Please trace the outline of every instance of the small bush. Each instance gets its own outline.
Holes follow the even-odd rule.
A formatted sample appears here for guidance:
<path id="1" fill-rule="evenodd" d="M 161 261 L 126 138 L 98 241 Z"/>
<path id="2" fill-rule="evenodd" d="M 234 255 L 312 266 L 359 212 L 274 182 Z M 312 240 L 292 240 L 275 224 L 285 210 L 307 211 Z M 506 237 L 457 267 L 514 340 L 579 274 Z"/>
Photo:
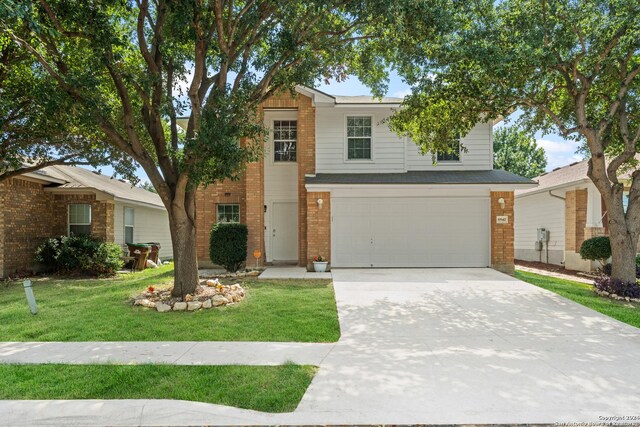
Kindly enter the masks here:
<path id="1" fill-rule="evenodd" d="M 238 271 L 246 260 L 247 252 L 247 242 L 248 230 L 246 224 L 228 223 L 221 223 L 212 225 L 210 236 L 210 257 L 213 263 L 223 266 L 227 271 L 232 272 Z"/>
<path id="2" fill-rule="evenodd" d="M 122 267 L 123 263 L 121 259 L 122 249 L 114 243 L 107 243 L 90 236 L 79 235 L 81 236 L 64 236 L 48 239 L 36 249 L 36 261 L 44 264 L 53 271 L 71 273 L 82 273 L 96 276 L 113 274 Z"/>
<path id="3" fill-rule="evenodd" d="M 640 268 L 640 255 L 637 255 L 636 258 L 636 265 L 637 269 Z"/>
<path id="4" fill-rule="evenodd" d="M 636 282 L 627 283 L 619 280 L 614 280 L 607 276 L 603 275 L 594 280 L 594 288 L 600 291 L 604 291 L 610 294 L 615 294 L 622 297 L 636 298 L 640 298 L 640 285 Z"/>
<path id="5" fill-rule="evenodd" d="M 611 255 L 611 246 L 609 237 L 603 236 L 595 237 L 585 240 L 582 244 L 579 252 L 582 258 L 588 260 L 596 260 L 600 262 L 603 267 L 606 263 L 606 261 Z"/>

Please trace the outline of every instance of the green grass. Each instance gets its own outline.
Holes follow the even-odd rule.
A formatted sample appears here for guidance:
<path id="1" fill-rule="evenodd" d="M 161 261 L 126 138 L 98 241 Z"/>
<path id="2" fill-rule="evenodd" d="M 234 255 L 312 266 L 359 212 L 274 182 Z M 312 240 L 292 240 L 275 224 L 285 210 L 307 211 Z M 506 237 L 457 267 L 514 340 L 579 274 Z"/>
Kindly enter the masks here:
<path id="1" fill-rule="evenodd" d="M 519 279 L 551 291 L 601 313 L 628 324 L 640 328 L 640 304 L 621 301 L 617 301 L 602 297 L 594 293 L 592 285 L 588 284 L 525 272 L 517 270 L 515 276 Z"/>
<path id="2" fill-rule="evenodd" d="M 189 312 L 158 313 L 154 310 L 131 305 L 131 297 L 141 292 L 151 285 L 171 285 L 173 278 L 172 265 L 111 279 L 43 279 L 32 282 L 40 313 L 30 315 L 21 281 L 0 285 L 0 341 L 257 341 L 335 342 L 339 337 L 339 326 L 332 284 L 327 280 L 306 280 L 272 281 L 246 280 L 243 285 L 247 291 L 247 297 L 240 303 L 227 307 Z"/>
<path id="3" fill-rule="evenodd" d="M 22 400 L 27 399 L 172 399 L 212 403 L 267 412 L 291 412 L 296 408 L 315 374 L 316 367 L 289 364 L 280 366 L 181 366 L 159 365 L 70 365 L 48 364 L 44 365 L 0 365 L 0 399 Z"/>

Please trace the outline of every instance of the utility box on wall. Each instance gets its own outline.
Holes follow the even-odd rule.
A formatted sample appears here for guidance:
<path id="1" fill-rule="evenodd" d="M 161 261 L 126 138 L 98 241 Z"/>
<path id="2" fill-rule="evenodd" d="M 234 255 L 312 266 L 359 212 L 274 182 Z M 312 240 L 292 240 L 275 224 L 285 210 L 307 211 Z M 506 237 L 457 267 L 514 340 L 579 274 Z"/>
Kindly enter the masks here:
<path id="1" fill-rule="evenodd" d="M 542 242 L 549 242 L 550 238 L 550 232 L 544 228 L 538 228 L 537 231 L 537 241 Z"/>

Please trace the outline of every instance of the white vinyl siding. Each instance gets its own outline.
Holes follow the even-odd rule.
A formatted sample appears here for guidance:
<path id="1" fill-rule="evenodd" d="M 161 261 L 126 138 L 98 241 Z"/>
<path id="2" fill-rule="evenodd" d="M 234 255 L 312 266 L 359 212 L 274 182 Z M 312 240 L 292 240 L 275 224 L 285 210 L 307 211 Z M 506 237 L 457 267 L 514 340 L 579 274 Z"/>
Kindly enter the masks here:
<path id="1" fill-rule="evenodd" d="M 407 143 L 407 170 L 489 170 L 493 169 L 492 132 L 492 125 L 489 123 L 479 123 L 463 138 L 461 138 L 461 143 L 468 151 L 460 153 L 460 161 L 443 161 L 434 166 L 431 153 L 421 154 L 418 146 L 411 139 Z"/>
<path id="2" fill-rule="evenodd" d="M 514 205 L 514 246 L 516 258 L 528 261 L 546 261 L 546 246 L 543 253 L 536 251 L 534 246 L 537 239 L 537 228 L 544 228 L 550 231 L 549 249 L 550 253 L 550 262 L 556 264 L 561 263 L 564 257 L 565 227 L 565 201 L 561 199 L 550 196 L 548 192 L 544 192 L 516 198 Z M 564 198 L 564 191 L 553 191 L 557 195 Z"/>
<path id="3" fill-rule="evenodd" d="M 389 129 L 387 124 L 380 122 L 391 114 L 391 110 L 385 108 L 369 109 L 365 106 L 350 108 L 316 108 L 316 173 L 365 173 L 388 172 L 404 172 L 404 141 Z M 347 160 L 347 153 L 348 145 L 346 131 L 347 116 L 371 117 L 372 160 Z"/>
<path id="4" fill-rule="evenodd" d="M 158 242 L 161 244 L 160 259 L 169 259 L 173 257 L 172 243 L 170 233 L 168 215 L 166 210 L 135 205 L 133 242 Z M 114 241 L 119 245 L 125 245 L 125 235 L 124 224 L 125 212 L 124 214 L 125 204 L 122 202 L 116 202 L 114 216 Z"/>
<path id="5" fill-rule="evenodd" d="M 68 235 L 91 235 L 91 204 L 70 204 L 68 207 Z"/>
<path id="6" fill-rule="evenodd" d="M 274 126 L 277 121 L 292 121 L 297 123 L 298 117 L 297 111 L 265 111 L 264 123 L 266 127 L 270 129 L 269 141 L 267 144 L 267 152 L 264 159 L 264 204 L 266 208 L 264 215 L 264 223 L 265 255 L 268 261 L 272 261 L 272 239 L 277 220 L 273 215 L 279 203 L 281 208 L 283 203 L 293 203 L 297 210 L 298 192 L 298 162 L 274 161 L 273 149 L 275 149 L 274 140 Z M 297 226 L 291 225 L 297 229 Z"/>
<path id="7" fill-rule="evenodd" d="M 460 141 L 467 151 L 460 154 L 460 161 L 443 161 L 434 166 L 431 154 L 422 155 L 415 143 L 392 132 L 385 121 L 393 112 L 392 108 L 381 107 L 373 108 L 364 106 L 334 107 L 316 107 L 316 173 L 400 173 L 410 170 L 489 170 L 493 169 L 492 146 L 492 125 L 488 123 L 479 123 Z M 372 116 L 372 160 L 347 160 L 347 149 L 346 123 L 349 116 Z"/>
<path id="8" fill-rule="evenodd" d="M 333 267 L 487 267 L 490 262 L 490 212 L 489 197 L 478 194 L 474 197 L 425 197 L 421 196 L 391 197 L 332 197 L 331 254 Z"/>

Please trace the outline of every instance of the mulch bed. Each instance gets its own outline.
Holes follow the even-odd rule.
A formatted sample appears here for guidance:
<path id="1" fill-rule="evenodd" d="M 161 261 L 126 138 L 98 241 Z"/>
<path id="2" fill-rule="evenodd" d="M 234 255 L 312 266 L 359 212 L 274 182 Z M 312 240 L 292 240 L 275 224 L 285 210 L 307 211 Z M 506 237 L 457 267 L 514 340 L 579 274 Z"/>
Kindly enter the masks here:
<path id="1" fill-rule="evenodd" d="M 540 262 L 533 261 L 515 260 L 514 262 L 516 266 L 520 266 L 538 269 L 555 273 L 558 273 L 576 277 L 583 279 L 589 278 L 591 276 L 581 271 L 567 269 L 563 266 L 552 264 L 548 264 Z"/>

